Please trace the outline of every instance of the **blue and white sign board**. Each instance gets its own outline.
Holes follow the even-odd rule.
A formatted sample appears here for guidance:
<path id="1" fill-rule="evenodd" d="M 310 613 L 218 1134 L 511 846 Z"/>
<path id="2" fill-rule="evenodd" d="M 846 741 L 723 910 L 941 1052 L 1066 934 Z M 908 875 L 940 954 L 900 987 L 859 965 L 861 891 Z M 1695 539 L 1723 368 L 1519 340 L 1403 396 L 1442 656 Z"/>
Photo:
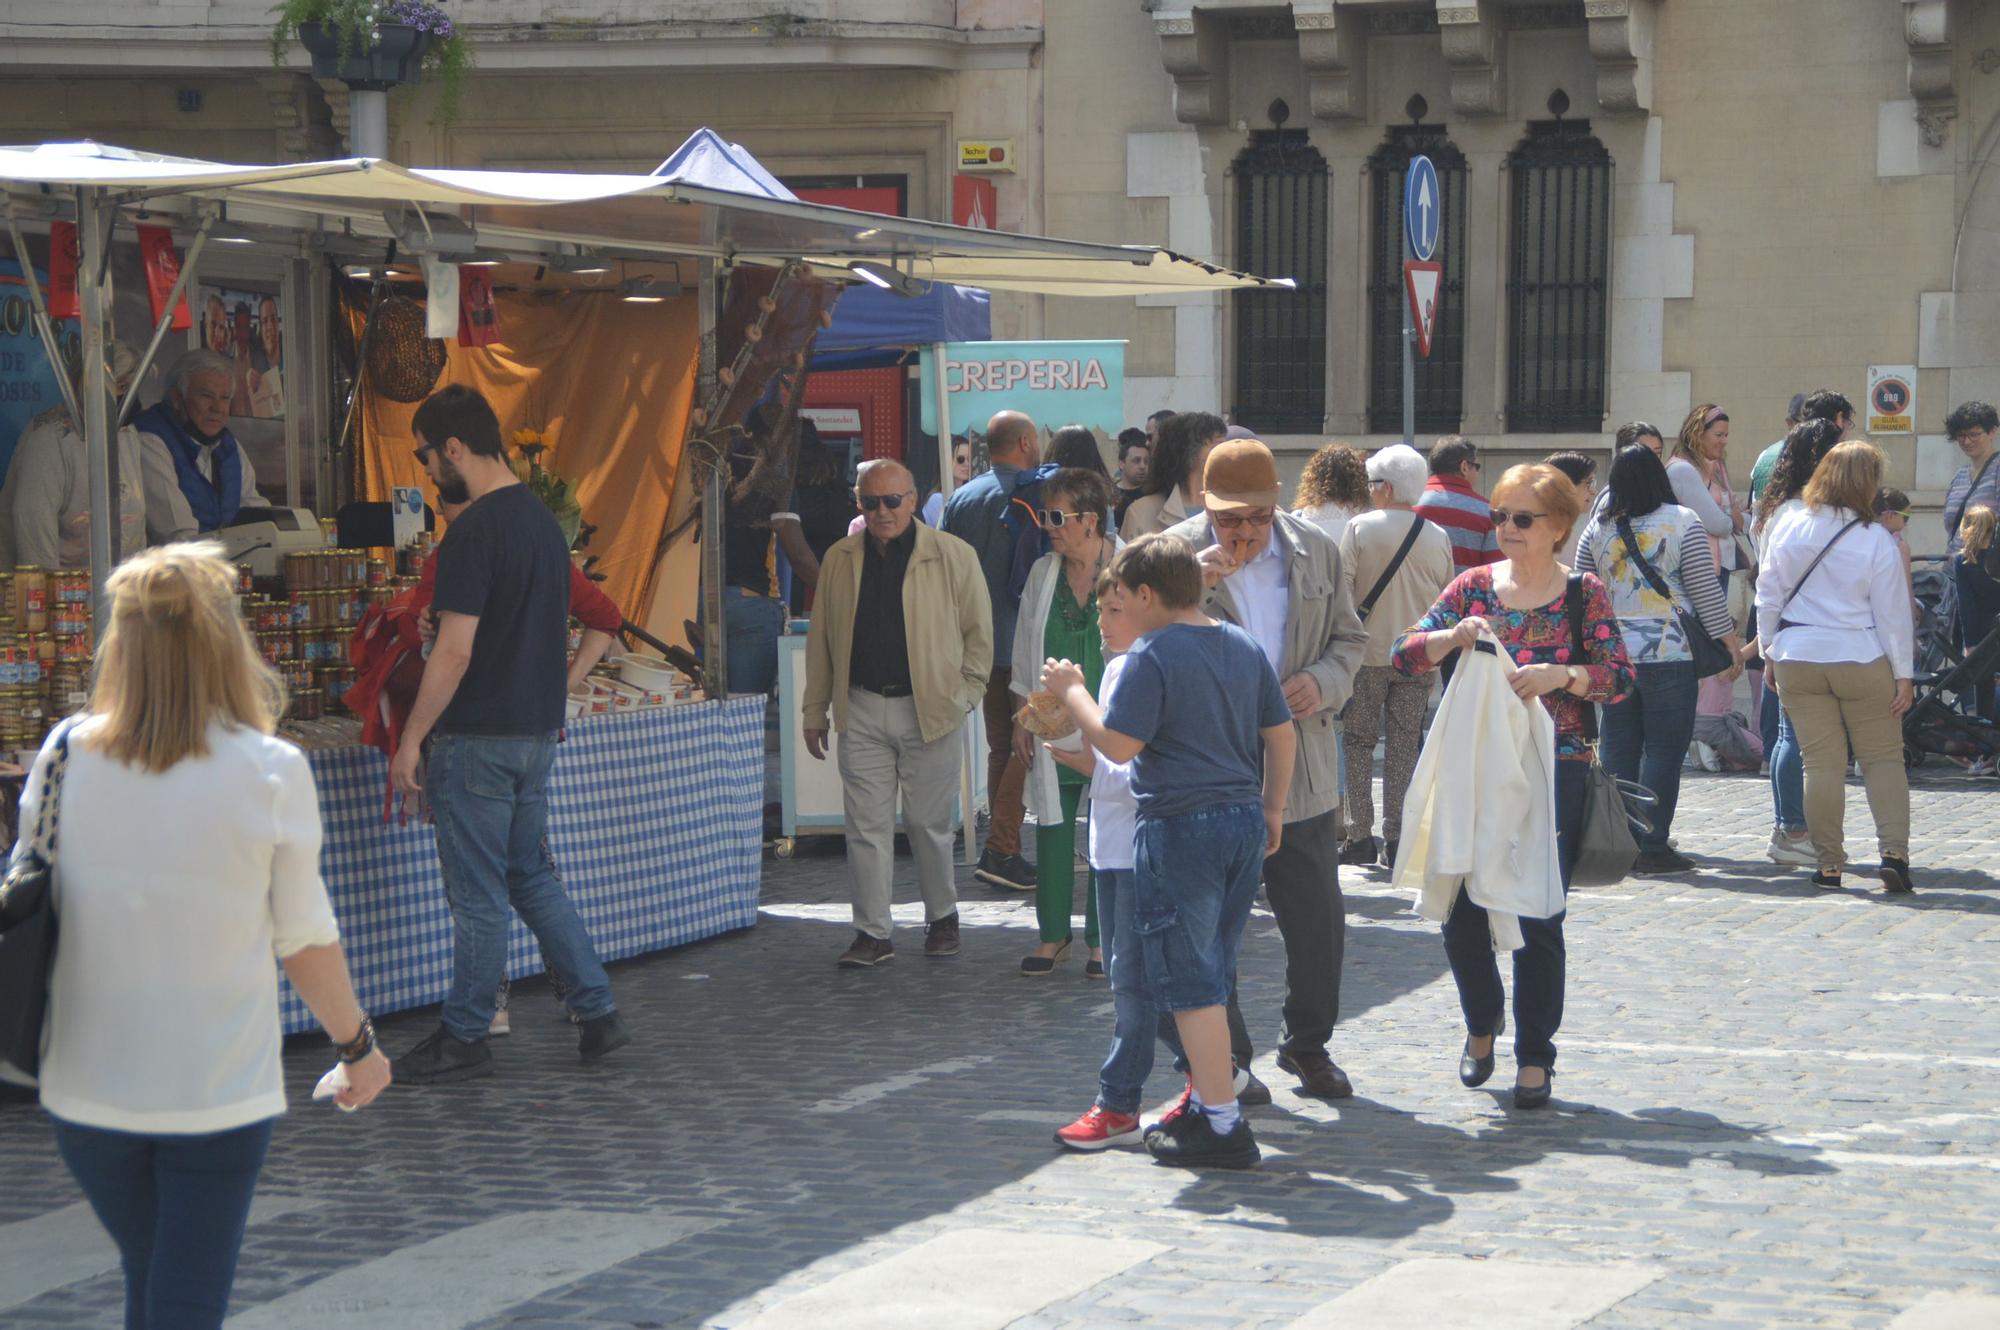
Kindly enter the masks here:
<path id="1" fill-rule="evenodd" d="M 422 488 L 397 486 L 393 487 L 392 508 L 392 539 L 396 549 L 408 548 L 424 528 L 424 497 Z"/>
<path id="2" fill-rule="evenodd" d="M 1114 438 L 1124 426 L 1124 340 L 1096 341 L 990 342 L 943 343 L 944 380 L 951 430 L 983 429 L 991 416 L 1004 409 L 1024 412 L 1046 430 L 1074 423 L 1094 427 Z M 937 345 L 922 349 L 920 423 L 923 432 L 937 434 Z"/>
<path id="3" fill-rule="evenodd" d="M 1419 155 L 1411 159 L 1407 170 L 1404 209 L 1405 232 L 1412 257 L 1420 261 L 1430 261 L 1435 253 L 1441 230 L 1441 195 L 1435 167 L 1428 157 Z"/>

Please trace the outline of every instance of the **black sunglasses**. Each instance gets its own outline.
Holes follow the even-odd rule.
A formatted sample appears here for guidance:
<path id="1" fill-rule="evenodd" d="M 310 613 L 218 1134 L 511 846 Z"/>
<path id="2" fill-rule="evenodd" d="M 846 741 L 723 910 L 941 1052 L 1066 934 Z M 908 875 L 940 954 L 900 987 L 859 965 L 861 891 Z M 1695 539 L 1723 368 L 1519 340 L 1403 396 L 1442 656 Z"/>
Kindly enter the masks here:
<path id="1" fill-rule="evenodd" d="M 1496 508 L 1491 511 L 1496 526 L 1512 523 L 1517 529 L 1524 530 L 1531 528 L 1537 519 L 1547 517 L 1546 513 L 1523 511 L 1512 511 Z"/>
<path id="2" fill-rule="evenodd" d="M 430 454 L 437 450 L 437 445 L 425 443 L 414 450 L 414 457 L 421 466 L 427 466 Z"/>
<path id="3" fill-rule="evenodd" d="M 892 511 L 900 509 L 903 500 L 909 492 L 895 494 L 859 497 L 859 504 L 864 511 L 873 512 L 885 506 Z"/>

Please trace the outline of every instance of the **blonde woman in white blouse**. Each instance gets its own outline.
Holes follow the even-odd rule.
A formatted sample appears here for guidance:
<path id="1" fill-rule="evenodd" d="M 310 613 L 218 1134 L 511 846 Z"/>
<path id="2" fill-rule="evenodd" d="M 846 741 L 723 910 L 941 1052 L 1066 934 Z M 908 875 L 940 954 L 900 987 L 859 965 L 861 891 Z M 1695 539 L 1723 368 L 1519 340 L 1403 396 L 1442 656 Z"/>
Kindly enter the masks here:
<path id="1" fill-rule="evenodd" d="M 1865 441 L 1841 443 L 1825 455 L 1804 488 L 1803 507 L 1772 519 L 1756 595 L 1759 640 L 1763 645 L 1767 686 L 1777 690 L 1803 750 L 1805 817 L 1817 864 L 1813 885 L 1838 889 L 1844 866 L 1845 761 L 1850 747 L 1861 766 L 1880 851 L 1879 877 L 1889 892 L 1912 891 L 1909 860 L 1910 799 L 1899 720 L 1913 705 L 1913 619 L 1900 554 L 1892 537 L 1874 520 L 1873 501 L 1881 482 L 1883 455 Z"/>
<path id="2" fill-rule="evenodd" d="M 283 693 L 237 617 L 234 573 L 216 546 L 180 544 L 144 552 L 112 574 L 109 625 L 99 649 L 90 710 L 68 730 L 68 764 L 60 785 L 56 904 L 60 925 L 39 1091 L 63 1158 L 120 1250 L 126 1281 L 126 1330 L 195 1330 L 222 1325 L 245 1223 L 276 1115 L 285 1112 L 275 957 L 337 1046 L 351 1085 L 335 1097 L 345 1109 L 364 1107 L 390 1083 L 390 1071 L 352 989 L 318 864 L 322 833 L 314 783 L 304 755 L 272 734 Z M 55 740 L 38 759 L 22 800 L 22 827 L 35 827 Z"/>

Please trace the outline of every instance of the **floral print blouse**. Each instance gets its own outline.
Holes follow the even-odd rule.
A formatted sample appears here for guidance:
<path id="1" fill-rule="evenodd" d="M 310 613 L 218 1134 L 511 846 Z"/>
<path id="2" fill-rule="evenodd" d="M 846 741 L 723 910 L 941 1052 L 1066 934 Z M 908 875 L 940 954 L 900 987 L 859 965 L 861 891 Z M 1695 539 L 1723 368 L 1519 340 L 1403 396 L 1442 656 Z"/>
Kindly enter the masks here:
<path id="1" fill-rule="evenodd" d="M 1589 677 L 1589 690 L 1581 697 L 1561 689 L 1540 696 L 1555 721 L 1557 757 L 1567 760 L 1590 760 L 1590 751 L 1584 735 L 1585 706 L 1620 701 L 1634 687 L 1634 674 L 1603 584 L 1593 574 L 1583 574 L 1585 659 L 1575 661 L 1564 596 L 1533 610 L 1506 609 L 1493 587 L 1492 565 L 1470 568 L 1446 587 L 1424 618 L 1398 636 L 1391 658 L 1392 667 L 1405 675 L 1420 675 L 1435 667 L 1424 650 L 1429 633 L 1449 631 L 1467 616 L 1484 617 L 1517 666 L 1536 664 L 1583 665 Z"/>

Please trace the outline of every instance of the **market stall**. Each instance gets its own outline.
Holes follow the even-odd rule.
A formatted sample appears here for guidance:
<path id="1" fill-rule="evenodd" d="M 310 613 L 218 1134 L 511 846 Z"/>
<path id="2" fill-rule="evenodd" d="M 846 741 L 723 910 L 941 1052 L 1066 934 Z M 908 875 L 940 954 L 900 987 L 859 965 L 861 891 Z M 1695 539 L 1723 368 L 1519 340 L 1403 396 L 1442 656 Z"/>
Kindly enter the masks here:
<path id="1" fill-rule="evenodd" d="M 840 285 L 859 279 L 905 291 L 940 282 L 1064 295 L 1132 295 L 1284 286 L 1148 249 L 1022 237 L 775 198 L 704 130 L 652 176 L 416 169 L 372 159 L 253 166 L 200 162 L 86 143 L 0 149 L 0 196 L 38 340 L 52 364 L 74 355 L 77 383 L 57 375 L 88 475 L 88 567 L 14 578 L 0 599 L 14 625 L 0 651 L 0 718 L 19 747 L 33 748 L 49 722 L 79 705 L 94 608 L 119 554 L 113 441 L 163 347 L 211 237 L 281 253 L 321 284 L 359 277 L 368 291 L 353 327 L 352 392 L 334 393 L 334 346 L 285 332 L 283 386 L 266 372 L 251 385 L 269 401 L 303 392 L 324 437 L 286 436 L 328 477 L 360 458 L 355 494 L 382 499 L 419 480 L 408 411 L 435 383 L 478 382 L 503 399 L 503 432 L 556 433 L 558 456 L 601 523 L 607 586 L 630 619 L 679 632 L 658 614 L 666 583 L 702 586 L 710 688 L 721 674 L 718 527 L 693 561 L 672 557 L 673 511 L 701 494 L 704 526 L 720 520 L 723 447 L 751 401 L 803 362 Z M 609 956 L 637 954 L 755 921 L 763 701 L 642 698 L 624 711 L 575 721 L 554 776 L 552 836 L 572 892 Z M 342 636 L 385 586 L 374 575 L 388 551 L 329 550 L 332 518 L 297 511 L 247 543 L 244 613 L 293 687 L 298 729 L 322 786 L 326 871 L 365 1000 L 377 1011 L 436 1000 L 448 964 L 446 918 L 429 830 L 383 820 L 384 760 L 327 722 L 345 685 Z M 132 391 L 116 399 L 107 373 L 113 239 L 143 218 L 157 255 L 150 327 L 123 330 L 142 351 Z M 63 228 L 77 333 L 60 337 L 22 228 L 48 242 Z M 408 357 L 381 360 L 386 308 L 408 317 L 417 292 L 461 288 L 457 309 L 418 306 Z M 414 363 L 422 371 L 397 394 L 384 380 Z M 518 973 L 535 964 L 524 937 L 509 964 Z M 300 583 L 282 553 L 316 561 Z M 789 475 L 787 459 L 768 458 L 775 480 Z M 721 307 L 715 278 L 732 275 Z"/>

